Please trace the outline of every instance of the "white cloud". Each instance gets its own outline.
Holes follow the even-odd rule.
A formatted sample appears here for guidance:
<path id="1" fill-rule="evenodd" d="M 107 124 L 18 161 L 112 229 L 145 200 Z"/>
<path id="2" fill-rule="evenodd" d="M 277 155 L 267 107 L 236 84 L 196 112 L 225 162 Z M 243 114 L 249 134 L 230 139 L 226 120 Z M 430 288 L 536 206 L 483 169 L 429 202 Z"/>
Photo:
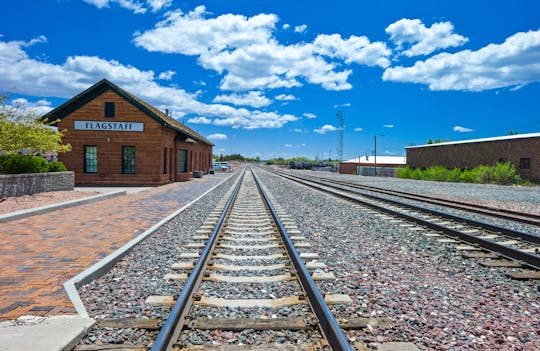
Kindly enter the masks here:
<path id="1" fill-rule="evenodd" d="M 352 35 L 346 40 L 342 39 L 341 34 L 336 34 L 328 35 L 322 34 L 317 36 L 314 42 L 315 52 L 329 57 L 342 59 L 349 64 L 353 62 L 358 64 L 362 64 L 370 66 L 379 66 L 385 68 L 391 64 L 388 58 L 391 54 L 391 50 L 387 48 L 386 44 L 382 42 L 377 42 L 371 43 L 367 37 L 363 36 L 360 37 Z"/>
<path id="2" fill-rule="evenodd" d="M 207 139 L 212 140 L 227 140 L 227 138 L 228 138 L 226 134 L 216 133 L 217 134 L 212 134 L 207 136 Z"/>
<path id="3" fill-rule="evenodd" d="M 315 114 L 311 113 L 303 113 L 303 116 L 309 119 L 313 119 L 317 117 Z"/>
<path id="4" fill-rule="evenodd" d="M 165 81 L 171 80 L 176 72 L 175 71 L 167 70 L 169 71 L 161 72 L 158 77 L 158 78 L 162 80 L 167 80 Z"/>
<path id="5" fill-rule="evenodd" d="M 351 103 L 345 103 L 341 104 L 336 104 L 332 107 L 336 108 L 345 107 L 350 107 L 351 105 Z"/>
<path id="6" fill-rule="evenodd" d="M 353 131 L 359 132 L 363 131 L 363 128 L 358 127 L 353 129 L 355 130 Z"/>
<path id="7" fill-rule="evenodd" d="M 387 124 L 382 127 L 386 128 L 394 128 L 394 125 L 392 124 Z"/>
<path id="8" fill-rule="evenodd" d="M 289 29 L 290 27 L 290 25 L 288 24 L 283 24 L 282 29 L 285 30 Z"/>
<path id="9" fill-rule="evenodd" d="M 14 41 L 4 42 L 0 37 L 0 87 L 15 87 L 15 93 L 26 95 L 70 98 L 103 78 L 107 79 L 162 110 L 169 109 L 175 117 L 181 117 L 187 114 L 201 115 L 211 118 L 214 125 L 224 125 L 236 128 L 254 129 L 259 128 L 279 128 L 291 121 L 295 121 L 299 118 L 289 114 L 282 115 L 272 112 L 250 111 L 244 108 L 237 108 L 220 104 L 206 104 L 197 100 L 197 94 L 192 94 L 180 88 L 160 85 L 155 82 L 156 76 L 153 71 L 142 71 L 135 67 L 112 60 L 108 60 L 94 56 L 70 56 L 61 64 L 53 64 L 30 58 L 24 49 L 27 43 L 20 41 Z"/>
<path id="10" fill-rule="evenodd" d="M 304 143 L 301 144 L 302 147 L 306 147 L 308 145 Z"/>
<path id="11" fill-rule="evenodd" d="M 211 124 L 212 122 L 212 120 L 203 116 L 199 116 L 201 117 L 195 117 L 188 119 L 188 123 L 201 124 Z"/>
<path id="12" fill-rule="evenodd" d="M 462 133 L 463 132 L 473 132 L 474 130 L 472 129 L 460 126 L 454 126 L 453 129 L 453 131 Z"/>
<path id="13" fill-rule="evenodd" d="M 338 37 L 321 35 L 312 43 L 303 42 L 289 45 L 281 45 L 273 35 L 279 18 L 274 14 L 260 14 L 250 17 L 232 14 L 225 14 L 209 19 L 205 6 L 199 6 L 187 14 L 179 10 L 169 12 L 164 20 L 156 24 L 153 29 L 135 34 L 134 43 L 148 51 L 198 56 L 197 62 L 205 69 L 214 71 L 223 76 L 220 85 L 221 90 L 242 91 L 300 87 L 305 83 L 321 85 L 324 89 L 337 91 L 352 89 L 351 83 L 346 82 L 353 70 L 341 68 L 343 59 L 347 65 L 353 63 L 387 67 L 389 60 L 385 57 L 390 54 L 384 43 L 370 43 L 366 37 L 351 36 L 347 41 Z M 339 39 L 337 43 L 332 43 L 333 39 Z"/>
<path id="14" fill-rule="evenodd" d="M 385 30 L 390 36 L 390 38 L 397 46 L 397 50 L 402 50 L 405 44 L 410 44 L 408 48 L 401 53 L 409 57 L 421 55 L 427 55 L 439 49 L 444 49 L 450 47 L 457 47 L 464 44 L 469 40 L 466 37 L 453 33 L 454 27 L 451 22 L 442 22 L 434 23 L 429 29 L 424 25 L 420 19 L 410 19 L 404 18 L 388 26 Z"/>
<path id="15" fill-rule="evenodd" d="M 297 33 L 302 33 L 306 31 L 307 27 L 307 25 L 305 24 L 299 26 L 295 26 L 294 31 Z"/>
<path id="16" fill-rule="evenodd" d="M 246 94 L 238 94 L 234 93 L 229 95 L 219 95 L 214 98 L 213 102 L 230 103 L 235 105 L 256 107 L 257 108 L 267 106 L 272 102 L 269 99 L 262 95 L 261 91 L 253 91 Z"/>
<path id="17" fill-rule="evenodd" d="M 39 36 L 35 38 L 30 40 L 29 42 L 25 43 L 25 46 L 28 47 L 35 45 L 35 44 L 46 43 L 48 42 L 48 39 L 43 35 L 39 35 Z"/>
<path id="18" fill-rule="evenodd" d="M 285 101 L 290 101 L 299 100 L 294 95 L 288 94 L 280 94 L 275 97 L 276 100 Z"/>
<path id="19" fill-rule="evenodd" d="M 9 105 L 17 108 L 22 110 L 29 111 L 37 116 L 41 116 L 53 109 L 51 106 L 51 102 L 47 100 L 43 99 L 37 100 L 39 101 L 32 102 L 24 98 L 17 98 L 10 101 Z"/>
<path id="20" fill-rule="evenodd" d="M 478 91 L 506 87 L 520 87 L 531 83 L 540 81 L 540 31 L 530 31 L 517 33 L 509 37 L 501 44 L 490 44 L 476 51 L 464 50 L 453 54 L 443 53 L 436 55 L 424 61 L 417 61 L 412 67 L 393 67 L 386 69 L 383 75 L 383 80 L 427 84 L 431 90 L 455 90 Z"/>
<path id="21" fill-rule="evenodd" d="M 295 132 L 300 133 L 302 132 L 302 129 L 298 128 L 296 128 L 292 130 Z"/>
<path id="22" fill-rule="evenodd" d="M 288 148 L 290 148 L 294 145 L 290 144 L 285 144 L 284 146 Z"/>
<path id="23" fill-rule="evenodd" d="M 87 3 L 95 6 L 100 9 L 108 7 L 115 4 L 121 7 L 132 11 L 137 14 L 145 14 L 149 7 L 152 12 L 156 12 L 164 8 L 168 7 L 172 4 L 172 0 L 148 0 L 144 1 L 132 0 L 82 0 Z"/>
<path id="24" fill-rule="evenodd" d="M 339 129 L 333 126 L 328 124 L 321 127 L 322 128 L 314 129 L 314 132 L 321 134 L 324 134 L 328 132 L 332 132 L 337 130 Z"/>

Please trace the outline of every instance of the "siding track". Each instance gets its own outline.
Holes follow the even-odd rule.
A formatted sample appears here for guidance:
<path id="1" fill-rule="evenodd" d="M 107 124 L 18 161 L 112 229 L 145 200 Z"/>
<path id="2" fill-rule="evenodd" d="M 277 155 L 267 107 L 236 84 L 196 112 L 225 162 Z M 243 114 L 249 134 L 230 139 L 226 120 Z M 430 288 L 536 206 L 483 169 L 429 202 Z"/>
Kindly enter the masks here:
<path id="1" fill-rule="evenodd" d="M 472 257 L 492 259 L 505 258 L 512 261 L 484 262 L 489 266 L 514 267 L 526 267 L 536 271 L 540 270 L 540 238 L 537 234 L 521 232 L 506 228 L 457 216 L 439 211 L 432 210 L 406 203 L 359 192 L 352 189 L 346 189 L 331 182 L 294 175 L 280 171 L 265 169 L 272 173 L 307 186 L 376 210 L 443 233 L 451 238 L 457 243 L 461 242 L 467 244 L 460 246 L 460 250 L 471 251 L 465 254 L 466 257 Z M 538 277 L 538 272 L 533 271 L 515 275 L 516 278 L 529 277 Z M 482 250 L 488 251 L 488 253 L 477 252 Z"/>

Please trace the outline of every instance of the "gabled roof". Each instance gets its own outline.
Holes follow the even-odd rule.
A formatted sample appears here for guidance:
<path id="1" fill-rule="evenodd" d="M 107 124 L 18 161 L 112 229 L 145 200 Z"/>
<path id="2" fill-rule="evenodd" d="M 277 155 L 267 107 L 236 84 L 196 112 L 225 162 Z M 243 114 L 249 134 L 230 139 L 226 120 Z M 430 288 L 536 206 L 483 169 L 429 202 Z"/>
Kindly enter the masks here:
<path id="1" fill-rule="evenodd" d="M 531 138 L 540 138 L 540 133 L 530 133 L 526 134 L 522 134 L 494 137 L 477 139 L 463 140 L 459 141 L 447 142 L 428 144 L 416 146 L 411 146 L 405 148 L 407 149 L 419 148 L 428 147 L 432 147 L 448 145 L 485 142 L 497 141 L 508 140 L 518 139 Z"/>
<path id="2" fill-rule="evenodd" d="M 116 85 L 106 79 L 103 79 L 41 117 L 41 119 L 46 119 L 52 121 L 63 119 L 90 101 L 107 91 L 112 90 L 144 112 L 149 116 L 161 124 L 186 135 L 196 140 L 213 146 L 214 144 L 190 128 L 170 117 L 161 111 L 144 101 Z"/>

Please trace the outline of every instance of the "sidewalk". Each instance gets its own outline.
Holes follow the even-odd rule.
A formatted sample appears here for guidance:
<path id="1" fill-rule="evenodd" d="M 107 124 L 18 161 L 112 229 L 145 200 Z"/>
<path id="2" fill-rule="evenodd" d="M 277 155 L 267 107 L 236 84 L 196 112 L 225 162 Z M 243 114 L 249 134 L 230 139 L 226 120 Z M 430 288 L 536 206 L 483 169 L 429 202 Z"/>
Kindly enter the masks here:
<path id="1" fill-rule="evenodd" d="M 75 310 L 63 288 L 62 284 L 90 265 L 111 253 L 177 209 L 187 204 L 230 175 L 226 174 L 209 175 L 189 182 L 174 183 L 119 197 L 94 203 L 61 210 L 0 224 L 0 241 L 0 320 L 12 320 L 24 315 L 47 315 L 74 314 Z"/>

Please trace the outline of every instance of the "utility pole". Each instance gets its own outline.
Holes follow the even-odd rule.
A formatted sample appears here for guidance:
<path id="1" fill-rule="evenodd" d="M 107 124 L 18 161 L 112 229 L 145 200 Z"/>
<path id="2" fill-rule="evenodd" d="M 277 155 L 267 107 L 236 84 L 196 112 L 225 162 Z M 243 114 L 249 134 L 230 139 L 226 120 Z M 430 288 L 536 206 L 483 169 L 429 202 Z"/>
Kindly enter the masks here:
<path id="1" fill-rule="evenodd" d="M 377 176 L 377 135 L 375 135 L 374 138 L 374 164 L 375 176 Z M 382 137 L 385 135 L 378 135 Z"/>

